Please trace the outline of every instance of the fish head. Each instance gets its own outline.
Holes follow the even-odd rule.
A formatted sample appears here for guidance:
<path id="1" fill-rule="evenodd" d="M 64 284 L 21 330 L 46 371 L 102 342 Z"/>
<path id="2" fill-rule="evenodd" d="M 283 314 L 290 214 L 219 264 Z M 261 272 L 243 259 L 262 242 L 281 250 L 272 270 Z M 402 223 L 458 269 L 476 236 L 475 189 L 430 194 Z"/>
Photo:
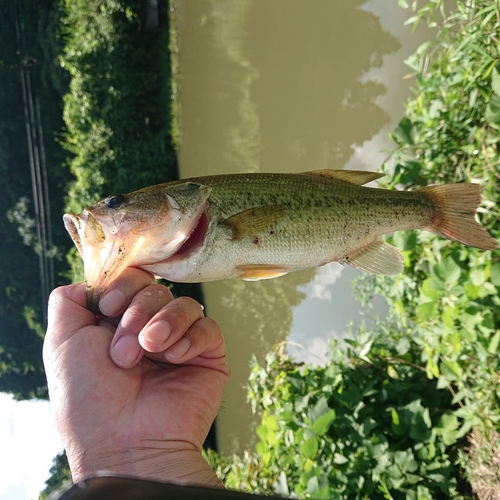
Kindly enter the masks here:
<path id="1" fill-rule="evenodd" d="M 89 308 L 98 314 L 98 303 L 101 296 L 110 284 L 128 267 L 138 267 L 166 259 L 175 253 L 189 237 L 207 207 L 211 187 L 193 182 L 162 184 L 143 189 L 129 194 L 115 194 L 86 209 L 80 214 L 64 214 L 63 219 L 65 226 L 83 259 L 87 292 L 87 300 Z"/>

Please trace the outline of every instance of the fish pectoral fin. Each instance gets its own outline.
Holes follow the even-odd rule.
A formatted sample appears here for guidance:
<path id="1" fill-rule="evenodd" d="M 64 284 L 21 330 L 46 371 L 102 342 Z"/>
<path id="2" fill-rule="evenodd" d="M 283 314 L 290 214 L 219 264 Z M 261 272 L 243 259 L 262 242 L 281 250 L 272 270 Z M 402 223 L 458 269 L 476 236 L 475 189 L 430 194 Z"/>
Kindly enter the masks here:
<path id="1" fill-rule="evenodd" d="M 279 266 L 268 265 L 258 264 L 253 265 L 243 265 L 236 267 L 239 272 L 239 278 L 243 280 L 250 281 L 255 281 L 263 279 L 271 279 L 277 277 L 282 276 L 288 273 L 289 269 L 285 267 Z"/>
<path id="2" fill-rule="evenodd" d="M 354 252 L 345 258 L 342 262 L 348 264 L 353 267 L 359 269 L 375 274 L 382 275 L 395 275 L 401 273 L 404 268 L 404 257 L 397 248 L 385 242 L 376 239 L 368 245 Z"/>
<path id="3" fill-rule="evenodd" d="M 270 230 L 276 224 L 283 219 L 286 208 L 281 205 L 266 205 L 252 208 L 238 213 L 221 222 L 221 223 L 229 226 L 232 232 L 232 238 L 235 239 L 247 236 L 255 236 L 256 234 Z"/>
<path id="4" fill-rule="evenodd" d="M 341 180 L 359 185 L 363 185 L 367 183 L 380 178 L 386 174 L 375 172 L 347 170 L 341 170 L 323 169 L 321 170 L 317 170 L 306 172 L 302 172 L 303 175 L 310 175 L 333 179 Z"/>

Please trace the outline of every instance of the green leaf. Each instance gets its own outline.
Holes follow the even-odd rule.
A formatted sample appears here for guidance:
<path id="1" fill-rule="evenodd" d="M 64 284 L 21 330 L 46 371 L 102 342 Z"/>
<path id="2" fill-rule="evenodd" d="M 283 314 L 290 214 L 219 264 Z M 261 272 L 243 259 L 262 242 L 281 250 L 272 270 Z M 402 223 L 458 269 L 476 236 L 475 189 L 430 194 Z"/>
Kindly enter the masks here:
<path id="1" fill-rule="evenodd" d="M 393 139 L 400 145 L 405 144 L 411 145 L 415 143 L 412 135 L 413 125 L 409 118 L 405 117 L 399 123 L 394 131 L 393 135 Z"/>
<path id="2" fill-rule="evenodd" d="M 405 355 L 409 350 L 410 352 L 411 344 L 407 337 L 402 337 L 398 342 L 396 346 L 396 349 L 399 355 L 401 356 Z"/>
<path id="3" fill-rule="evenodd" d="M 391 411 L 392 424 L 391 427 L 395 435 L 399 436 L 406 435 L 407 433 L 407 426 L 404 421 L 401 417 L 400 413 L 395 409 L 393 408 Z"/>
<path id="4" fill-rule="evenodd" d="M 331 498 L 330 496 L 328 479 L 324 476 L 321 477 L 321 481 L 317 476 L 313 476 L 308 480 L 307 485 L 307 491 L 309 495 L 313 498 L 320 500 L 327 500 Z"/>
<path id="5" fill-rule="evenodd" d="M 450 412 L 445 412 L 439 420 L 438 425 L 434 429 L 435 433 L 441 436 L 444 444 L 449 446 L 455 443 L 458 439 L 457 434 L 459 423 L 458 419 L 456 415 Z"/>
<path id="6" fill-rule="evenodd" d="M 435 361 L 434 361 L 433 357 L 429 357 L 426 364 L 426 372 L 427 376 L 429 379 L 438 378 L 440 374 L 439 368 Z"/>
<path id="7" fill-rule="evenodd" d="M 486 108 L 485 117 L 489 124 L 496 129 L 500 129 L 500 95 L 494 94 L 491 99 Z"/>
<path id="8" fill-rule="evenodd" d="M 450 328 L 454 328 L 455 324 L 455 320 L 457 316 L 457 310 L 455 307 L 451 306 L 446 306 L 443 310 L 442 316 L 442 320 L 444 324 Z"/>
<path id="9" fill-rule="evenodd" d="M 285 497 L 288 497 L 290 494 L 286 474 L 284 471 L 281 471 L 278 477 L 278 481 L 276 482 L 274 486 L 275 490 L 276 493 Z"/>
<path id="10" fill-rule="evenodd" d="M 435 316 L 437 312 L 437 303 L 435 302 L 426 302 L 419 305 L 416 310 L 418 319 L 422 319 L 425 320 L 429 320 Z"/>
<path id="11" fill-rule="evenodd" d="M 414 472 L 419 468 L 418 463 L 415 459 L 414 455 L 410 449 L 404 451 L 396 451 L 394 459 L 395 462 L 403 473 L 410 472 Z"/>
<path id="12" fill-rule="evenodd" d="M 477 298 L 478 298 L 481 288 L 480 286 L 476 286 L 469 282 L 464 284 L 464 288 L 466 292 L 468 298 L 473 299 L 473 300 Z"/>
<path id="13" fill-rule="evenodd" d="M 415 231 L 399 231 L 394 233 L 393 237 L 394 245 L 402 251 L 414 251 L 417 243 L 417 236 Z"/>
<path id="14" fill-rule="evenodd" d="M 259 441 L 256 445 L 255 447 L 256 453 L 262 457 L 268 451 L 268 447 L 267 443 L 263 441 Z"/>
<path id="15" fill-rule="evenodd" d="M 494 330 L 495 328 L 495 321 L 491 311 L 488 311 L 484 313 L 482 320 L 480 324 L 484 327 L 489 330 Z"/>
<path id="16" fill-rule="evenodd" d="M 367 356 L 368 352 L 369 353 L 373 343 L 373 340 L 371 340 L 365 344 L 359 354 L 359 357 L 365 361 L 368 362 L 370 362 L 370 360 Z"/>
<path id="17" fill-rule="evenodd" d="M 387 370 L 387 372 L 390 378 L 395 379 L 399 379 L 399 377 L 398 373 L 394 367 L 393 365 L 388 365 Z"/>
<path id="18" fill-rule="evenodd" d="M 400 417 L 396 409 L 393 408 L 391 411 L 391 416 L 393 425 L 398 426 L 400 425 Z"/>
<path id="19" fill-rule="evenodd" d="M 498 293 L 496 288 L 493 284 L 489 282 L 485 282 L 479 289 L 478 295 L 481 299 L 489 295 L 497 295 Z"/>
<path id="20" fill-rule="evenodd" d="M 492 72 L 491 78 L 491 82 L 492 88 L 494 92 L 497 96 L 500 96 L 500 75 L 496 68 L 494 68 Z"/>
<path id="21" fill-rule="evenodd" d="M 490 279 L 493 284 L 498 287 L 500 287 L 500 262 L 497 262 L 491 266 L 490 275 Z"/>
<path id="22" fill-rule="evenodd" d="M 262 420 L 263 425 L 264 425 L 269 429 L 275 431 L 279 429 L 278 419 L 277 419 L 276 415 L 265 415 Z"/>
<path id="23" fill-rule="evenodd" d="M 439 263 L 434 266 L 434 271 L 441 280 L 446 283 L 453 284 L 457 282 L 461 274 L 461 269 L 455 262 L 452 257 L 448 257 Z"/>
<path id="24" fill-rule="evenodd" d="M 497 330 L 496 332 L 491 339 L 488 346 L 488 353 L 493 354 L 497 352 L 498 347 L 500 340 L 500 330 Z"/>
<path id="25" fill-rule="evenodd" d="M 309 419 L 313 424 L 317 420 L 322 416 L 329 412 L 330 408 L 329 409 L 328 403 L 325 396 L 322 396 L 313 407 L 309 409 L 308 414 Z"/>
<path id="26" fill-rule="evenodd" d="M 318 439 L 314 437 L 306 440 L 300 445 L 300 449 L 303 455 L 307 458 L 311 458 L 311 459 L 315 457 L 317 453 L 319 445 Z"/>
<path id="27" fill-rule="evenodd" d="M 339 465 L 341 465 L 349 462 L 349 459 L 345 457 L 345 456 L 338 453 L 335 453 L 334 455 L 333 462 Z"/>
<path id="28" fill-rule="evenodd" d="M 441 295 L 440 291 L 442 291 L 444 287 L 443 281 L 435 276 L 431 276 L 426 279 L 422 284 L 421 289 L 421 293 L 427 297 L 433 300 L 438 299 Z"/>
<path id="29" fill-rule="evenodd" d="M 473 269 L 470 274 L 470 279 L 473 285 L 479 287 L 484 283 L 486 278 L 484 270 L 480 269 Z"/>
<path id="30" fill-rule="evenodd" d="M 441 374 L 447 378 L 447 380 L 452 381 L 461 380 L 463 375 L 463 371 L 460 366 L 457 362 L 448 360 L 441 363 L 440 368 Z"/>
<path id="31" fill-rule="evenodd" d="M 314 432 L 319 436 L 321 436 L 327 432 L 331 424 L 336 418 L 336 414 L 333 409 L 329 409 L 327 413 L 318 417 L 311 427 Z"/>

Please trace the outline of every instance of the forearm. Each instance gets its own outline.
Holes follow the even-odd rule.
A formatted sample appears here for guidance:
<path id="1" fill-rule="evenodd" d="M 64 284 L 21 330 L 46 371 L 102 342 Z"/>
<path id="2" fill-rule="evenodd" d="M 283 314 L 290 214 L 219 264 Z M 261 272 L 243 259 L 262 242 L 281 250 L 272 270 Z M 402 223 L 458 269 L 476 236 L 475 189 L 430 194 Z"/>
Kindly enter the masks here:
<path id="1" fill-rule="evenodd" d="M 168 449 L 151 447 L 116 453 L 68 453 L 68 459 L 74 483 L 102 473 L 116 476 L 130 477 L 161 482 L 217 488 L 225 488 L 199 452 L 195 450 L 181 449 Z"/>

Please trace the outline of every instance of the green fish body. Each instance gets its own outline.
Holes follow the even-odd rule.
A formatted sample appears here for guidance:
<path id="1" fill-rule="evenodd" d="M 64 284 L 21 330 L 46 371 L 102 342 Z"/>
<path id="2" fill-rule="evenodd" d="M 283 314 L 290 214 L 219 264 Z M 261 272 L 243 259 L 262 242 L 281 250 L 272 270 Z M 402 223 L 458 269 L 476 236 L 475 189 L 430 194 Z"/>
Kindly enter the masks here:
<path id="1" fill-rule="evenodd" d="M 423 229 L 464 244 L 485 249 L 497 249 L 497 242 L 474 220 L 483 187 L 476 184 L 457 184 L 433 186 L 413 191 L 396 191 L 366 187 L 362 185 L 379 178 L 381 174 L 359 171 L 322 170 L 300 174 L 236 174 L 194 178 L 148 187 L 127 195 L 114 195 L 79 214 L 65 214 L 65 224 L 83 257 L 90 300 L 94 307 L 103 291 L 127 267 L 139 267 L 173 282 L 204 282 L 237 277 L 247 280 L 273 278 L 293 271 L 320 266 L 335 260 L 372 273 L 394 275 L 403 271 L 403 257 L 395 247 L 378 239 L 380 235 L 406 229 Z"/>

